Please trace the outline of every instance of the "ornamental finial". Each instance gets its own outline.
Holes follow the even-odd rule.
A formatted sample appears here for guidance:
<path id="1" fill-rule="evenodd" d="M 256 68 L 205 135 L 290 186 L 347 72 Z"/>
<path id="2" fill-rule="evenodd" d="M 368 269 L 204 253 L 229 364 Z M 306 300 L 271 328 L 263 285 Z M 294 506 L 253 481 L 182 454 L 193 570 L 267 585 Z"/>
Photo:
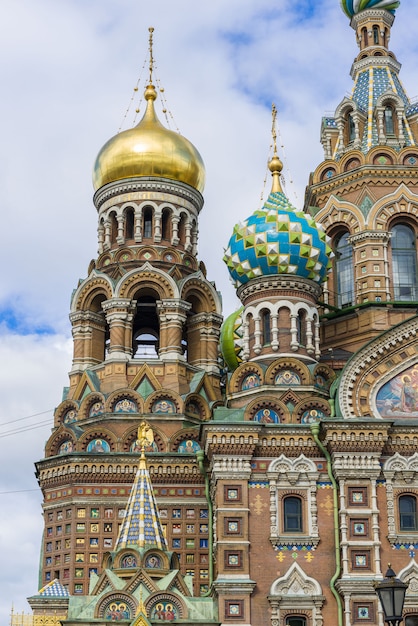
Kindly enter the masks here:
<path id="1" fill-rule="evenodd" d="M 154 27 L 149 27 L 149 52 L 150 56 L 149 67 L 149 83 L 151 86 L 152 82 L 152 75 L 154 66 L 153 51 L 153 37 Z"/>

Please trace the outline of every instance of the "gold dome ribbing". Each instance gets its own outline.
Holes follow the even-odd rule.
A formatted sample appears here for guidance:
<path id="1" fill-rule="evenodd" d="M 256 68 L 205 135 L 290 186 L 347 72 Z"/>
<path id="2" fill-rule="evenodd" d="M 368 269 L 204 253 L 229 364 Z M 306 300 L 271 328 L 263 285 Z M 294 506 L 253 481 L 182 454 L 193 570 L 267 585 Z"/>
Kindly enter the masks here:
<path id="1" fill-rule="evenodd" d="M 109 140 L 100 151 L 95 162 L 93 174 L 93 183 L 95 191 L 108 183 L 128 178 L 139 177 L 153 177 L 164 178 L 185 183 L 202 193 L 204 188 L 205 178 L 205 169 L 201 156 L 197 150 L 189 141 L 179 134 L 164 127 L 157 118 L 154 107 L 154 101 L 157 96 L 154 86 L 150 83 L 145 90 L 145 98 L 147 102 L 146 112 L 137 126 L 129 130 L 123 131 Z"/>

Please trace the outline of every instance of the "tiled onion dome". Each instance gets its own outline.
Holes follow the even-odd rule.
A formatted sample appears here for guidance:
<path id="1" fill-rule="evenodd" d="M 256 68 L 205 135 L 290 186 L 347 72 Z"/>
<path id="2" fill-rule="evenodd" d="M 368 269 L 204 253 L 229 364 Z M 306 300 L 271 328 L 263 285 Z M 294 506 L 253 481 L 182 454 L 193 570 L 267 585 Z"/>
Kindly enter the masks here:
<path id="1" fill-rule="evenodd" d="M 261 210 L 256 210 L 246 221 L 235 226 L 223 259 L 226 263 L 232 279 L 237 288 L 251 280 L 264 276 L 282 274 L 299 276 L 320 283 L 325 279 L 332 252 L 328 243 L 329 239 L 322 227 L 309 215 L 295 209 L 282 191 L 280 184 L 280 173 L 283 165 L 278 157 L 274 156 L 269 164 L 273 177 L 272 191 Z"/>
<path id="2" fill-rule="evenodd" d="M 364 10 L 369 9 L 384 9 L 388 11 L 393 14 L 400 4 L 400 0 L 341 0 L 341 4 L 344 11 L 350 18 Z"/>

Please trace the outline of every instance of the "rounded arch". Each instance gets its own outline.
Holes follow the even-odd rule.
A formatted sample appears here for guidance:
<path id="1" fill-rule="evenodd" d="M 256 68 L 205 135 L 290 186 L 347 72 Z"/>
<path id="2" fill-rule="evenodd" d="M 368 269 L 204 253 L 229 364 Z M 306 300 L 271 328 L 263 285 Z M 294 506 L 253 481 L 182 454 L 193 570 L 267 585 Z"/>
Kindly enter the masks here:
<path id="1" fill-rule="evenodd" d="M 160 591 L 150 594 L 145 603 L 146 612 L 152 620 L 157 617 L 158 620 L 159 616 L 157 614 L 160 609 L 163 612 L 169 611 L 171 606 L 174 617 L 170 617 L 166 620 L 165 616 L 161 618 L 167 621 L 171 621 L 174 619 L 187 619 L 188 615 L 187 607 L 182 599 L 178 596 L 169 592 L 161 592 Z"/>
<path id="2" fill-rule="evenodd" d="M 172 237 L 172 218 L 173 212 L 171 207 L 165 206 L 161 208 L 161 239 L 164 241 L 170 241 L 171 243 Z"/>
<path id="3" fill-rule="evenodd" d="M 141 246 L 138 250 L 136 256 L 139 262 L 146 263 L 151 263 L 158 259 L 158 253 L 156 249 L 150 246 Z"/>
<path id="4" fill-rule="evenodd" d="M 155 221 L 155 216 L 156 208 L 154 203 L 146 202 L 142 207 L 142 239 L 152 239 L 154 235 Z"/>
<path id="5" fill-rule="evenodd" d="M 135 230 L 135 208 L 132 204 L 128 204 L 123 210 L 123 214 L 124 236 L 125 240 L 134 240 Z"/>
<path id="6" fill-rule="evenodd" d="M 260 423 L 269 425 L 275 423 L 290 423 L 290 414 L 288 409 L 285 404 L 280 401 L 275 397 L 266 395 L 261 398 L 256 399 L 249 403 L 244 412 L 244 420 L 249 421 L 259 421 Z"/>
<path id="7" fill-rule="evenodd" d="M 168 555 L 161 550 L 156 548 L 152 548 L 143 554 L 143 567 L 147 569 L 169 569 L 170 564 Z"/>
<path id="8" fill-rule="evenodd" d="M 171 264 L 169 265 L 180 264 L 181 262 L 181 258 L 179 253 L 173 248 L 164 248 L 160 253 L 160 257 L 161 261 L 165 262 Z"/>
<path id="9" fill-rule="evenodd" d="M 190 417 L 205 421 L 210 419 L 211 413 L 209 405 L 207 401 L 200 395 L 196 393 L 191 393 L 186 397 L 185 402 L 185 413 Z"/>
<path id="10" fill-rule="evenodd" d="M 390 222 L 391 224 L 397 215 L 402 215 L 402 217 L 412 220 L 417 224 L 417 219 L 414 214 L 418 207 L 418 195 L 414 193 L 402 182 L 397 189 L 392 194 L 384 196 L 378 201 L 374 205 L 371 210 L 369 216 L 369 220 L 370 228 L 378 230 L 388 231 Z"/>
<path id="11" fill-rule="evenodd" d="M 139 393 L 134 390 L 130 388 L 122 388 L 124 389 L 119 389 L 111 393 L 106 400 L 105 406 L 106 412 L 113 413 L 115 406 L 117 403 L 126 399 L 132 401 L 136 405 L 137 409 L 136 411 L 127 410 L 126 412 L 131 413 L 143 413 L 143 401 L 142 397 Z M 123 413 L 125 411 L 119 411 Z"/>
<path id="12" fill-rule="evenodd" d="M 114 565 L 119 568 L 122 569 L 137 568 L 141 563 L 141 556 L 140 552 L 136 550 L 132 547 L 128 547 L 120 551 L 116 556 L 114 561 Z"/>
<path id="13" fill-rule="evenodd" d="M 180 395 L 172 391 L 165 389 L 167 390 L 159 390 L 152 393 L 146 400 L 144 410 L 145 413 L 160 413 L 164 414 L 179 413 L 183 413 L 184 405 L 183 400 Z"/>
<path id="14" fill-rule="evenodd" d="M 355 304 L 354 253 L 353 245 L 350 240 L 350 234 L 348 230 L 344 228 L 339 228 L 332 239 L 332 248 L 334 253 L 334 257 L 332 263 L 333 271 L 329 279 L 333 281 L 334 301 L 339 308 L 344 308 Z"/>
<path id="15" fill-rule="evenodd" d="M 110 281 L 110 278 L 105 275 L 94 270 L 93 275 L 85 280 L 81 284 L 77 289 L 72 299 L 71 308 L 71 312 L 83 310 L 87 311 L 97 309 L 93 312 L 99 312 L 98 304 L 105 300 L 111 299 L 113 292 L 112 285 Z"/>
<path id="16" fill-rule="evenodd" d="M 57 455 L 62 454 L 74 452 L 76 449 L 77 442 L 74 433 L 67 427 L 62 425 L 48 442 L 45 448 L 45 454 L 46 458 Z M 66 442 L 69 442 L 68 448 L 64 450 L 62 447 Z"/>
<path id="17" fill-rule="evenodd" d="M 408 167 L 416 167 L 418 163 L 418 151 L 412 147 L 408 146 L 408 147 L 403 149 L 399 151 L 398 156 L 398 161 L 399 163 Z"/>
<path id="18" fill-rule="evenodd" d="M 146 294 L 150 293 L 160 300 L 179 297 L 178 289 L 174 279 L 167 275 L 167 273 L 155 268 L 147 262 L 144 265 L 129 272 L 122 277 L 115 290 L 115 296 L 131 299 L 139 292 Z"/>
<path id="19" fill-rule="evenodd" d="M 195 314 L 205 312 L 214 312 L 221 315 L 221 305 L 219 296 L 214 286 L 205 279 L 199 276 L 193 275 L 192 276 L 185 278 L 180 285 L 180 295 L 182 299 L 188 302 L 192 305 L 191 311 Z"/>
<path id="20" fill-rule="evenodd" d="M 318 398 L 316 395 L 310 398 L 305 398 L 298 403 L 293 410 L 291 419 L 292 423 L 304 424 L 308 425 L 310 424 L 331 416 L 331 409 L 329 404 L 326 400 Z"/>
<path id="21" fill-rule="evenodd" d="M 54 426 L 58 426 L 62 423 L 71 423 L 77 421 L 79 418 L 79 404 L 74 400 L 64 400 L 56 409 L 54 415 Z M 73 412 L 72 414 L 69 412 Z M 66 420 L 66 416 L 68 416 Z"/>
<path id="22" fill-rule="evenodd" d="M 134 260 L 134 255 L 132 250 L 126 247 L 124 247 L 118 251 L 114 258 L 114 262 L 119 263 L 126 263 Z"/>
<path id="23" fill-rule="evenodd" d="M 314 384 L 315 388 L 328 392 L 330 388 L 332 383 L 336 379 L 336 372 L 326 365 L 322 364 L 315 365 L 313 372 Z"/>
<path id="24" fill-rule="evenodd" d="M 306 365 L 298 359 L 294 358 L 283 357 L 273 362 L 268 368 L 265 375 L 266 384 L 270 385 L 274 385 L 278 373 L 281 372 L 288 371 L 295 372 L 299 377 L 300 381 L 300 385 L 312 385 L 312 374 Z"/>
<path id="25" fill-rule="evenodd" d="M 359 150 L 351 150 L 341 157 L 340 164 L 340 171 L 343 172 L 351 170 L 355 167 L 359 167 L 365 164 L 365 155 Z M 349 163 L 355 159 L 355 165 Z"/>
<path id="26" fill-rule="evenodd" d="M 78 450 L 81 451 L 87 452 L 87 448 L 90 443 L 94 441 L 105 442 L 107 443 L 110 449 L 110 452 L 116 452 L 116 442 L 115 435 L 107 428 L 99 428 L 97 427 L 86 430 L 80 438 L 78 442 Z M 92 450 L 92 453 L 101 452 L 99 444 L 97 447 L 96 445 L 97 450 Z"/>
<path id="27" fill-rule="evenodd" d="M 105 398 L 103 394 L 98 392 L 91 393 L 83 399 L 80 405 L 79 416 L 79 420 L 83 420 L 101 414 L 105 412 Z"/>
<path id="28" fill-rule="evenodd" d="M 184 428 L 174 433 L 170 440 L 169 447 L 170 451 L 177 452 L 180 444 L 185 440 L 189 440 L 198 444 L 200 449 L 199 436 L 199 430 L 197 429 Z M 193 450 L 190 451 L 193 453 Z"/>
<path id="29" fill-rule="evenodd" d="M 118 620 L 122 619 L 124 620 L 128 619 L 132 620 L 136 613 L 138 604 L 135 598 L 131 594 L 127 594 L 121 591 L 112 590 L 112 591 L 105 594 L 97 605 L 95 612 L 95 618 L 103 620 L 112 619 L 111 614 L 114 612 L 121 612 L 121 607 L 125 608 L 125 614 L 121 617 L 117 617 Z"/>
<path id="30" fill-rule="evenodd" d="M 259 385 L 255 386 L 260 386 L 264 384 L 264 370 L 261 365 L 253 362 L 241 363 L 238 368 L 234 371 L 229 382 L 229 393 L 236 393 L 242 390 L 243 383 L 249 375 L 254 375 L 260 380 Z"/>

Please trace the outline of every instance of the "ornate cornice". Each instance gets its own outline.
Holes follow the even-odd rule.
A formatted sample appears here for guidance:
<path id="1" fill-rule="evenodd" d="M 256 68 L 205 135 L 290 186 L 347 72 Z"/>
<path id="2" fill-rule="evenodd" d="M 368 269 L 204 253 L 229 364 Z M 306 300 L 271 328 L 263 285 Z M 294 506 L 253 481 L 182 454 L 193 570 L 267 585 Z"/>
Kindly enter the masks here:
<path id="1" fill-rule="evenodd" d="M 326 181 L 320 181 L 309 186 L 308 191 L 310 197 L 314 193 L 316 196 L 325 194 L 327 191 L 329 195 L 333 195 L 343 196 L 353 190 L 357 189 L 363 185 L 363 180 L 366 178 L 371 180 L 375 183 L 379 183 L 383 185 L 389 184 L 399 186 L 399 178 L 403 181 L 414 179 L 414 183 L 418 185 L 417 169 L 398 164 L 389 166 L 381 166 L 365 164 L 354 169 L 339 173 Z M 338 193 L 333 192 L 338 188 Z M 330 160 L 330 164 L 334 160 Z"/>
<path id="2" fill-rule="evenodd" d="M 288 276 L 282 276 L 268 276 L 262 277 L 252 280 L 238 288 L 237 294 L 241 301 L 254 300 L 256 296 L 262 297 L 266 297 L 266 292 L 277 290 L 282 294 L 283 290 L 295 291 L 299 294 L 302 292 L 316 302 L 322 291 L 321 286 L 309 280 L 303 279 L 302 277 Z"/>
<path id="3" fill-rule="evenodd" d="M 368 56 L 359 60 L 355 61 L 352 65 L 350 72 L 350 76 L 354 79 L 357 74 L 371 67 L 380 67 L 385 66 L 397 74 L 401 70 L 401 65 L 394 57 L 387 55 L 389 56 Z"/>
<path id="4" fill-rule="evenodd" d="M 384 231 L 369 230 L 365 230 L 360 233 L 356 233 L 352 235 L 348 239 L 349 243 L 358 243 L 369 239 L 376 240 L 382 240 L 386 242 L 390 239 L 391 233 Z"/>
<path id="5" fill-rule="evenodd" d="M 322 422 L 321 427 L 324 443 L 332 453 L 343 452 L 353 452 L 373 455 L 373 453 L 381 453 L 384 446 L 388 438 L 388 432 L 391 427 L 391 423 L 387 421 L 371 419 L 356 420 L 348 423 L 344 420 L 331 422 L 327 421 Z"/>
<path id="6" fill-rule="evenodd" d="M 108 200 L 122 195 L 129 194 L 131 201 L 133 193 L 153 192 L 159 194 L 170 194 L 177 197 L 180 197 L 191 202 L 199 213 L 204 203 L 203 197 L 198 191 L 182 183 L 160 178 L 147 178 L 133 178 L 109 183 L 101 188 L 94 194 L 93 201 L 98 211 L 103 203 Z"/>

